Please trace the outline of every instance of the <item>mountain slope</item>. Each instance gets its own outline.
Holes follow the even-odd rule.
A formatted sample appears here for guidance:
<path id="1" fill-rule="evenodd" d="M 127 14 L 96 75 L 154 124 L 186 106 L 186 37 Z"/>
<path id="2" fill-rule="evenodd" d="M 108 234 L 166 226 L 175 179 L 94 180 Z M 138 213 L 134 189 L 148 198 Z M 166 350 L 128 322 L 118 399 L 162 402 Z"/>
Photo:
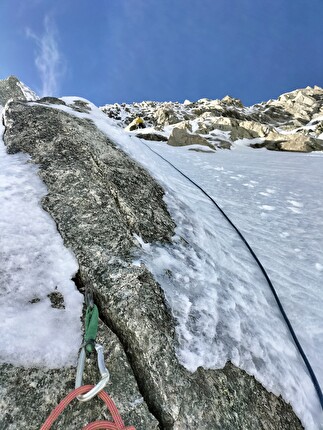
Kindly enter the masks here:
<path id="1" fill-rule="evenodd" d="M 271 150 L 278 150 L 307 152 L 323 149 L 323 90 L 318 87 L 302 89 L 287 93 L 274 100 L 248 107 L 244 107 L 240 100 L 229 97 L 219 100 L 202 99 L 195 102 L 186 101 L 182 104 L 175 102 L 150 102 L 134 103 L 129 105 L 123 104 L 106 105 L 101 108 L 103 112 L 116 121 L 120 127 L 126 127 L 136 117 L 142 117 L 147 125 L 146 133 L 161 132 L 169 139 L 168 143 L 172 145 L 181 145 L 187 134 L 205 138 L 207 146 L 214 148 L 229 148 L 233 143 L 242 139 L 251 139 L 247 143 L 255 148 L 264 147 Z M 177 139 L 172 138 L 177 130 Z M 194 144 L 194 138 L 191 138 L 190 144 Z M 198 145 L 202 145 L 200 141 L 195 138 Z M 178 134 L 177 128 L 181 130 L 181 134 Z"/>
<path id="2" fill-rule="evenodd" d="M 47 194 L 42 200 L 42 206 L 54 219 L 65 244 L 76 256 L 80 269 L 74 281 L 82 292 L 87 285 L 93 289 L 103 323 L 100 328 L 104 343 L 114 347 L 106 360 L 112 376 L 109 387 L 127 423 L 134 423 L 138 429 L 162 428 L 167 429 L 197 428 L 232 429 L 301 429 L 301 424 L 285 401 L 267 392 L 259 382 L 238 367 L 244 367 L 268 388 L 291 402 L 307 429 L 320 429 L 314 390 L 269 293 L 253 262 L 219 214 L 202 196 L 172 169 L 151 153 L 133 134 L 122 129 L 138 112 L 128 112 L 124 121 L 108 118 L 91 103 L 82 99 L 68 97 L 61 99 L 46 98 L 35 102 L 16 101 L 8 103 L 4 115 L 6 148 L 12 154 L 23 150 L 39 168 L 39 173 L 47 187 Z M 3 414 L 2 425 L 14 430 L 21 415 L 27 429 L 45 418 L 47 412 L 73 383 L 73 369 L 18 369 L 28 382 L 21 397 L 16 391 L 16 370 L 4 363 L 0 390 L 7 393 L 2 408 L 7 411 L 11 402 L 18 406 L 14 410 Z M 223 172 L 222 182 L 235 182 L 233 171 L 218 164 L 216 156 L 239 154 L 237 143 L 232 146 L 236 151 L 218 151 L 214 154 L 197 154 L 158 142 L 149 144 L 175 161 L 196 165 L 195 174 L 207 156 L 212 162 L 201 169 L 202 176 L 212 169 L 212 179 L 216 172 Z M 243 108 L 238 101 L 227 98 L 227 111 L 233 115 L 253 113 L 251 108 Z M 64 427 L 74 424 L 81 425 L 82 416 L 69 414 L 58 424 Z M 170 134 L 173 126 L 163 126 L 153 123 L 152 133 Z M 187 102 L 178 107 L 184 120 L 193 128 L 198 118 L 185 119 Z M 216 129 L 218 135 L 232 144 L 232 131 Z M 86 416 L 91 419 L 102 410 L 88 406 Z M 243 148 L 242 154 L 267 154 L 248 148 Z M 223 369 L 216 369 L 213 359 L 223 359 Z M 45 294 L 36 298 L 51 307 L 49 298 Z M 96 379 L 92 360 L 89 375 L 91 382 Z M 255 187 L 254 179 L 241 179 L 242 183 Z M 238 201 L 237 212 L 242 212 L 246 205 Z M 58 287 L 65 303 L 68 295 Z M 40 405 L 45 397 L 48 402 L 47 408 Z M 32 307 L 39 302 L 27 302 L 26 306 Z M 235 204 L 232 193 L 227 199 Z M 205 100 L 200 104 L 210 105 L 211 101 Z M 204 134 L 209 146 L 212 141 Z"/>

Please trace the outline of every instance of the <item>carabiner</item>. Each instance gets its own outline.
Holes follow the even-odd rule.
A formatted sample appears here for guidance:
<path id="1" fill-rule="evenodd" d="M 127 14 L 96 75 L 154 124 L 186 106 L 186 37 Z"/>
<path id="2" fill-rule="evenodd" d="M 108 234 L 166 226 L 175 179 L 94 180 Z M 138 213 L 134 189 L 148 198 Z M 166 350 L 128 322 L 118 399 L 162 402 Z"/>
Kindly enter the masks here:
<path id="1" fill-rule="evenodd" d="M 91 308 L 93 308 L 94 304 L 93 296 L 93 292 L 92 289 L 86 288 L 85 291 L 84 295 L 85 299 L 85 304 Z"/>
<path id="2" fill-rule="evenodd" d="M 103 346 L 96 343 L 95 347 L 97 354 L 97 358 L 98 366 L 101 376 L 101 380 L 88 392 L 77 397 L 78 401 L 85 402 L 96 396 L 99 392 L 103 390 L 109 380 L 110 376 L 109 372 L 105 365 L 104 358 L 104 353 Z M 79 388 L 82 384 L 82 378 L 84 370 L 86 353 L 85 352 L 85 348 L 83 345 L 79 356 L 78 362 L 76 378 L 75 383 L 75 388 Z"/>

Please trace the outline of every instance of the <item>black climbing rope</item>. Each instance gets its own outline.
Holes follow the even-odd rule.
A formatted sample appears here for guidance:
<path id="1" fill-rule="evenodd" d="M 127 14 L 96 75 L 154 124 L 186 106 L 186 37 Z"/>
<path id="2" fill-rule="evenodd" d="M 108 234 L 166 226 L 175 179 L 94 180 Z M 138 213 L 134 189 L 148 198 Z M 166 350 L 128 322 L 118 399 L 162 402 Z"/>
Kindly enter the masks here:
<path id="1" fill-rule="evenodd" d="M 255 253 L 241 232 L 219 205 L 204 189 L 184 173 L 168 160 L 141 140 L 142 144 L 172 167 L 179 173 L 195 186 L 214 204 L 224 217 L 237 233 L 257 263 L 267 282 L 273 294 L 277 304 L 284 319 L 301 356 L 307 368 L 318 396 L 322 410 L 323 410 L 323 396 L 322 391 L 316 376 L 308 359 L 300 343 L 288 317 L 273 285 L 265 269 Z"/>

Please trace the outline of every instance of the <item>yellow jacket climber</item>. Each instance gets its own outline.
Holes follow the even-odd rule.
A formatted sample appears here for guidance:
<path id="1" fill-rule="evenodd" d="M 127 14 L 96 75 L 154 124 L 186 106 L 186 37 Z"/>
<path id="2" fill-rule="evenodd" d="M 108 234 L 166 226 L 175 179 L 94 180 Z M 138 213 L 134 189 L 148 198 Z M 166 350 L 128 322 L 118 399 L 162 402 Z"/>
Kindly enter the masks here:
<path id="1" fill-rule="evenodd" d="M 142 118 L 141 117 L 137 117 L 124 129 L 127 131 L 132 131 L 140 128 L 144 128 L 146 127 Z"/>
<path id="2" fill-rule="evenodd" d="M 136 117 L 134 121 L 135 121 L 135 122 L 138 126 L 139 128 L 140 126 L 140 125 L 144 123 L 143 119 L 140 117 Z"/>

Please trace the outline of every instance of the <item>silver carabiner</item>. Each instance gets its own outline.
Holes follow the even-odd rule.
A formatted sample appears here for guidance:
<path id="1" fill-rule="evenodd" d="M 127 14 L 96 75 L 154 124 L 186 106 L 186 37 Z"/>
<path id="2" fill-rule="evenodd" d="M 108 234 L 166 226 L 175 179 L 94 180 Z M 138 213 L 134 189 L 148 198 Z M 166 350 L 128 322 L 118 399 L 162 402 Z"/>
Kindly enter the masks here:
<path id="1" fill-rule="evenodd" d="M 96 343 L 95 347 L 97 354 L 97 358 L 98 366 L 101 376 L 101 380 L 88 392 L 77 397 L 78 401 L 85 402 L 96 396 L 99 392 L 103 390 L 110 378 L 109 372 L 105 365 L 104 358 L 104 353 L 103 346 Z M 75 388 L 79 388 L 82 384 L 82 379 L 84 370 L 86 353 L 85 352 L 85 347 L 83 346 L 80 352 L 78 362 L 76 378 L 75 383 Z"/>

